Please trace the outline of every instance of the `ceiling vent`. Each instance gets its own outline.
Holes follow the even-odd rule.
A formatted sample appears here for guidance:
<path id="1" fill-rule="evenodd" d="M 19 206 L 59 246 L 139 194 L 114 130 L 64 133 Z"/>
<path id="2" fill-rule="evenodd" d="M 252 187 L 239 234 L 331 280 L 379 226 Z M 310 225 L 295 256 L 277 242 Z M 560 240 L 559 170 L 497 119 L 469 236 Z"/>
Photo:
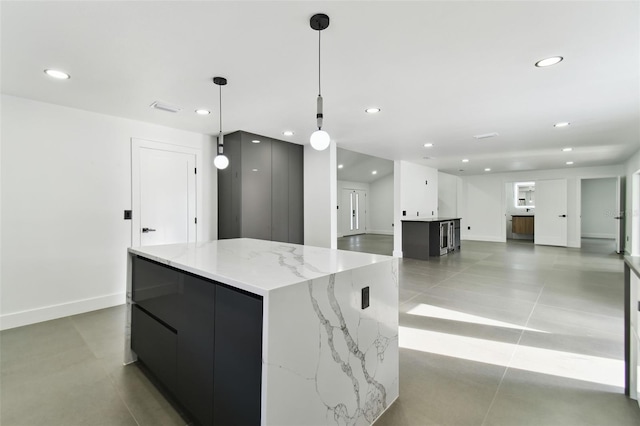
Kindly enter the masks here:
<path id="1" fill-rule="evenodd" d="M 474 135 L 474 138 L 479 140 L 480 139 L 484 139 L 488 138 L 497 137 L 498 135 L 498 133 L 494 132 L 490 133 L 482 134 L 478 135 Z"/>
<path id="2" fill-rule="evenodd" d="M 182 108 L 177 106 L 158 101 L 154 101 L 150 106 L 152 108 L 161 110 L 169 112 L 176 113 L 182 110 Z"/>

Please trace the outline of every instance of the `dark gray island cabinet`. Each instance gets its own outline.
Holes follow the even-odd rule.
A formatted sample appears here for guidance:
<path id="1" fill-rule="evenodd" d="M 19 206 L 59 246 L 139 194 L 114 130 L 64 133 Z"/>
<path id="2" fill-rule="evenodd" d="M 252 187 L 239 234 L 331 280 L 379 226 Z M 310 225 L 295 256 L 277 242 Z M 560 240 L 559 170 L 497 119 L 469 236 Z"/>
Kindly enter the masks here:
<path id="1" fill-rule="evenodd" d="M 398 396 L 398 291 L 397 258 L 252 239 L 230 239 L 210 242 L 129 248 L 128 267 L 128 317 L 125 347 L 125 363 L 138 361 L 161 388 L 196 425 L 271 425 L 372 424 Z"/>
<path id="2" fill-rule="evenodd" d="M 460 218 L 417 218 L 413 219 L 402 220 L 402 247 L 403 257 L 416 259 L 427 260 L 431 257 L 445 255 L 453 251 L 459 251 L 461 247 L 460 238 Z"/>

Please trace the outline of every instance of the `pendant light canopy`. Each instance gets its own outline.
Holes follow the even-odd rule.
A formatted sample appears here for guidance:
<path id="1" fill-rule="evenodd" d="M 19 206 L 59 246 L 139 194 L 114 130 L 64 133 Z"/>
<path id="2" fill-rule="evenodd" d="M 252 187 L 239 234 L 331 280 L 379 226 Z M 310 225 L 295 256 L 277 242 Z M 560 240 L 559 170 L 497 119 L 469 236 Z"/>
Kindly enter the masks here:
<path id="1" fill-rule="evenodd" d="M 222 96 L 221 92 L 222 86 L 227 85 L 227 79 L 222 77 L 214 77 L 213 80 L 214 84 L 218 85 L 220 89 L 219 104 L 219 131 L 217 147 L 217 155 L 214 160 L 214 164 L 216 168 L 221 169 L 225 169 L 229 164 L 229 159 L 224 155 L 223 151 L 224 139 L 222 131 Z"/>
<path id="2" fill-rule="evenodd" d="M 320 151 L 326 149 L 330 144 L 330 136 L 326 131 L 322 130 L 323 118 L 323 99 L 321 95 L 321 48 L 321 31 L 325 29 L 329 26 L 330 20 L 326 14 L 314 14 L 310 20 L 310 25 L 312 29 L 318 31 L 318 86 L 317 109 L 317 124 L 318 130 L 312 133 L 310 139 L 310 143 L 313 148 Z"/>

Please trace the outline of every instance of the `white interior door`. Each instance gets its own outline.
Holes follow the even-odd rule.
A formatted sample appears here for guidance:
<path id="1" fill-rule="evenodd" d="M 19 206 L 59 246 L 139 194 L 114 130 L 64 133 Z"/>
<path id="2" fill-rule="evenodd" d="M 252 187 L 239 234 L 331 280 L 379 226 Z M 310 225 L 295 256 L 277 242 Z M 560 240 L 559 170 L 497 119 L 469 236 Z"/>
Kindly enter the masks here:
<path id="1" fill-rule="evenodd" d="M 343 233 L 345 236 L 366 233 L 366 191 L 350 189 L 343 189 L 342 206 Z"/>
<path id="2" fill-rule="evenodd" d="M 616 184 L 616 211 L 614 217 L 616 225 L 616 253 L 620 254 L 624 252 L 625 232 L 625 198 L 626 194 L 625 181 L 625 177 L 618 176 Z"/>
<path id="3" fill-rule="evenodd" d="M 536 181 L 535 186 L 536 190 L 535 213 L 534 219 L 535 223 L 534 243 L 542 245 L 567 246 L 567 179 L 559 179 L 557 180 L 548 180 Z"/>
<path id="4" fill-rule="evenodd" d="M 197 241 L 197 218 L 196 175 L 197 155 L 192 152 L 184 152 L 171 150 L 172 145 L 159 144 L 155 146 L 137 146 L 133 144 L 132 149 L 132 196 L 133 200 L 132 245 L 139 246 L 192 242 Z"/>

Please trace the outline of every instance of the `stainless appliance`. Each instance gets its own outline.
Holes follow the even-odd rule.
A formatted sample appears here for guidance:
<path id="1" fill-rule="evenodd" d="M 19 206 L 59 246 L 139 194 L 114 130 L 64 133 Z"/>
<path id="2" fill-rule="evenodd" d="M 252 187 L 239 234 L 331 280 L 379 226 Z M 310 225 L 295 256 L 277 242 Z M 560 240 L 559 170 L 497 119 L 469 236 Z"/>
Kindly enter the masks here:
<path id="1" fill-rule="evenodd" d="M 454 221 L 441 221 L 440 224 L 440 255 L 444 255 L 451 251 L 454 251 L 455 247 L 455 226 Z"/>

